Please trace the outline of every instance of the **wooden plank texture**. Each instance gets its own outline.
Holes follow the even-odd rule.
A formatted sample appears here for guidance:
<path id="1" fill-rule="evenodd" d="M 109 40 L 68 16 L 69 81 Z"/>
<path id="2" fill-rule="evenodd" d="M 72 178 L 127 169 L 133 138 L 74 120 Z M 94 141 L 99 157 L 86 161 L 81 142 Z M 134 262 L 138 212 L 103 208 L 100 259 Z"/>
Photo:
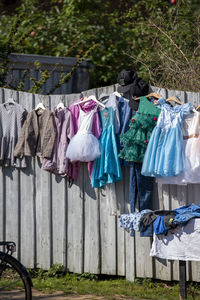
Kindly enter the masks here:
<path id="1" fill-rule="evenodd" d="M 116 240 L 117 236 L 116 227 L 116 216 L 114 216 L 110 215 L 109 210 L 109 200 L 105 192 L 105 190 L 101 189 L 100 196 L 100 221 L 101 243 L 101 274 L 116 275 L 117 273 L 117 257 Z"/>
<path id="2" fill-rule="evenodd" d="M 84 226 L 84 204 L 83 181 L 83 166 L 81 166 L 78 178 L 71 188 L 68 188 L 68 203 L 67 210 L 68 214 L 67 219 L 67 269 L 71 272 L 82 273 L 84 269 L 84 239 L 83 234 L 84 230 L 83 226 Z"/>
<path id="3" fill-rule="evenodd" d="M 52 217 L 52 204 L 51 181 L 51 176 L 48 172 L 41 170 L 41 161 L 37 156 L 35 159 L 35 183 L 36 189 L 35 193 L 36 217 L 36 262 L 37 266 L 48 270 L 51 265 L 52 261 L 52 238 L 51 234 L 52 222 L 51 215 Z M 45 107 L 49 108 L 49 97 L 47 96 L 35 95 L 35 107 L 39 102 L 43 103 Z"/>
<path id="4" fill-rule="evenodd" d="M 35 237 L 35 204 L 35 185 L 34 166 L 32 157 L 27 157 L 26 160 L 28 167 L 20 171 L 20 230 L 21 242 L 20 240 L 21 246 L 21 261 L 25 266 L 34 267 L 36 262 L 35 259 L 36 255 L 35 248 L 36 244 Z M 27 93 L 19 92 L 19 104 L 23 106 L 29 113 L 33 107 L 33 94 Z M 27 252 L 27 245 L 28 245 L 29 249 Z"/>
<path id="5" fill-rule="evenodd" d="M 88 172 L 88 168 L 87 163 L 84 163 L 84 220 L 84 272 L 99 274 L 100 272 L 100 235 L 99 202 L 98 189 L 93 189 L 90 183 L 90 180 Z"/>

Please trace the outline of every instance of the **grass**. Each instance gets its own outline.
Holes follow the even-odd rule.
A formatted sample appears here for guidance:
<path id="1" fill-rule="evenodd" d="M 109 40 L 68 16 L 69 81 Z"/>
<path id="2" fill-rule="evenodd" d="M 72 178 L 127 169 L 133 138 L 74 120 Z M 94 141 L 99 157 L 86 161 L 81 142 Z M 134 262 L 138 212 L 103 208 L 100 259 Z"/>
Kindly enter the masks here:
<path id="1" fill-rule="evenodd" d="M 143 279 L 137 278 L 134 283 L 128 281 L 123 278 L 119 278 L 99 275 L 101 276 L 88 273 L 78 274 L 64 273 L 61 265 L 55 264 L 48 272 L 41 269 L 36 270 L 29 270 L 31 274 L 34 286 L 34 288 L 45 293 L 52 293 L 55 291 L 63 291 L 63 293 L 67 295 L 71 294 L 82 295 L 90 294 L 98 296 L 105 296 L 110 299 L 117 299 L 130 298 L 134 299 L 135 297 L 145 299 L 157 299 L 168 300 L 179 299 L 179 287 L 178 283 L 164 282 L 155 281 L 147 278 Z M 200 299 L 200 289 L 198 283 L 190 283 L 187 288 L 188 294 L 188 299 Z"/>

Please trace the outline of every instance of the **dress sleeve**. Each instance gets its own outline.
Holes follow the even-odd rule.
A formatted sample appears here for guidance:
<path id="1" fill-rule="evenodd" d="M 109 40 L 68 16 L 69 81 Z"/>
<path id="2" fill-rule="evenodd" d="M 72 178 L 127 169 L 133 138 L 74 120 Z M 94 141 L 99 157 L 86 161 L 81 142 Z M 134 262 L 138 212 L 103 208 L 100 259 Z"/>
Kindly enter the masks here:
<path id="1" fill-rule="evenodd" d="M 69 108 L 71 112 L 71 119 L 72 121 L 74 134 L 76 134 L 78 130 L 78 122 L 79 114 L 79 110 L 78 106 L 72 104 Z"/>
<path id="2" fill-rule="evenodd" d="M 25 120 L 25 123 L 24 121 L 21 131 L 20 129 L 18 140 L 15 146 L 14 153 L 14 157 L 18 157 L 22 158 L 24 155 L 25 140 L 25 136 L 27 124 L 27 120 Z"/>
<path id="3" fill-rule="evenodd" d="M 54 144 L 56 137 L 57 132 L 55 127 L 53 118 L 53 114 L 51 113 L 49 116 L 46 128 L 45 129 L 43 137 L 43 142 L 41 146 L 42 146 L 42 157 L 45 158 L 51 158 L 52 156 Z"/>
<path id="4" fill-rule="evenodd" d="M 95 136 L 98 140 L 100 136 L 102 131 L 101 125 L 98 112 L 97 110 L 94 114 L 93 119 L 92 128 L 92 132 L 94 136 Z"/>

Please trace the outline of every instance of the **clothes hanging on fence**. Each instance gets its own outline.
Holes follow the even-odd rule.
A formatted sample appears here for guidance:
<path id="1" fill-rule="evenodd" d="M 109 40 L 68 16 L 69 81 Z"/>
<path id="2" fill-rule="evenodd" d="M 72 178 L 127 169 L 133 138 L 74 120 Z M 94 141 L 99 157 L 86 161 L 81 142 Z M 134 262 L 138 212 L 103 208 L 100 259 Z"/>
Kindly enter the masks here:
<path id="1" fill-rule="evenodd" d="M 94 165 L 92 175 L 91 181 L 92 187 L 101 187 L 107 183 L 112 183 L 122 179 L 121 169 L 119 160 L 118 156 L 114 124 L 115 120 L 114 110 L 111 106 L 100 111 L 99 110 L 99 114 L 101 122 L 102 129 L 103 129 L 100 137 L 101 149 L 101 156 L 94 161 Z"/>
<path id="2" fill-rule="evenodd" d="M 171 184 L 184 185 L 194 183 L 200 183 L 200 113 L 195 110 L 189 114 L 183 117 L 182 136 L 183 134 L 183 149 L 185 166 L 183 172 L 176 176 L 166 177 L 157 178 L 157 182 L 164 184 Z"/>
<path id="3" fill-rule="evenodd" d="M 124 147 L 123 143 L 120 139 L 120 136 L 124 135 L 128 130 L 129 128 L 129 124 L 132 113 L 130 108 L 129 103 L 127 99 L 123 97 L 118 97 L 117 99 L 116 97 L 118 104 L 119 118 L 120 124 L 118 132 L 116 135 L 117 146 L 118 148 L 118 154 Z M 120 158 L 120 163 L 123 165 L 127 165 L 127 163 L 124 159 Z"/>
<path id="4" fill-rule="evenodd" d="M 66 158 L 66 152 L 68 145 L 70 141 L 74 135 L 73 123 L 72 122 L 71 111 L 66 107 L 62 109 L 57 109 L 56 106 L 53 110 L 53 116 L 56 129 L 57 133 L 55 142 L 54 144 L 53 155 L 51 159 L 44 159 L 42 165 L 42 169 L 49 171 L 49 172 L 63 176 L 67 176 L 71 178 L 70 169 L 71 167 L 68 165 L 70 164 L 69 159 Z M 73 176 L 72 179 L 74 179 Z"/>
<path id="5" fill-rule="evenodd" d="M 90 134 L 92 139 L 94 142 L 94 138 L 98 139 L 101 133 L 102 128 L 101 130 L 100 122 L 97 109 L 97 103 L 92 100 L 88 102 L 77 105 L 73 105 L 76 103 L 82 101 L 79 99 L 73 103 L 70 107 L 70 110 L 72 115 L 72 119 L 74 131 L 74 135 L 75 134 L 77 133 L 79 129 L 79 124 L 83 130 L 84 130 L 85 134 L 87 132 L 86 138 L 87 138 L 88 135 L 88 127 L 86 131 L 81 125 L 81 123 L 79 123 L 79 118 L 80 112 L 81 110 L 81 119 L 88 115 L 86 114 L 91 112 L 89 123 L 90 122 L 92 123 L 89 124 Z M 75 161 L 72 166 L 71 171 L 71 176 L 76 179 L 77 179 L 80 167 L 80 161 Z M 93 161 L 89 161 L 88 164 L 88 171 L 91 179 L 93 167 Z M 96 156 L 100 155 L 98 146 L 96 141 L 95 139 L 96 148 L 96 152 L 94 156 Z M 79 153 L 80 155 L 80 150 L 82 146 L 82 144 L 80 144 L 80 139 L 79 141 L 79 145 L 77 145 Z M 86 145 L 89 150 L 90 155 L 92 151 L 93 150 L 88 148 L 88 145 Z M 88 140 L 84 138 L 84 143 L 87 144 L 87 141 Z M 69 151 L 71 152 L 70 157 L 72 153 L 70 149 L 71 147 L 69 143 L 70 148 L 68 147 Z M 90 157 L 90 159 L 92 158 L 94 157 Z M 87 123 L 86 126 L 88 126 Z"/>
<path id="6" fill-rule="evenodd" d="M 154 181 L 152 177 L 143 176 L 141 173 L 142 164 L 140 163 L 130 163 L 130 167 L 129 186 L 129 195 L 130 209 L 131 213 L 135 213 L 135 209 L 137 200 L 138 200 L 138 207 L 139 211 L 141 211 L 147 209 L 153 210 L 153 183 Z M 150 227 L 145 231 L 141 232 L 140 236 L 152 236 L 152 228 Z"/>
<path id="7" fill-rule="evenodd" d="M 93 118 L 94 114 L 97 110 L 97 104 L 94 109 L 89 112 L 84 112 L 79 105 L 79 109 L 80 111 L 79 114 L 79 118 L 78 123 L 79 127 L 77 132 L 71 140 L 67 150 L 66 153 L 66 157 L 67 157 L 72 161 L 70 162 L 78 161 L 87 162 L 92 161 L 98 157 L 99 157 L 101 153 L 100 144 L 97 138 L 93 135 L 91 131 Z"/>
<path id="8" fill-rule="evenodd" d="M 23 125 L 22 129 L 20 132 L 19 138 L 15 147 L 14 156 L 18 157 L 29 156 L 38 156 L 41 158 L 51 158 L 52 156 L 53 149 L 56 136 L 56 129 L 54 124 L 52 112 L 47 109 L 43 110 L 32 110 L 28 115 L 26 120 Z"/>
<path id="9" fill-rule="evenodd" d="M 26 163 L 25 158 L 18 158 L 14 157 L 14 149 L 17 142 L 20 131 L 24 122 L 26 118 L 27 113 L 25 109 L 19 104 L 13 101 L 11 102 L 7 102 L 0 105 L 0 166 L 10 167 L 9 166 L 20 168 L 24 168 L 27 166 Z"/>
<path id="10" fill-rule="evenodd" d="M 173 107 L 166 103 L 165 104 L 165 99 L 162 98 L 157 101 L 161 106 L 161 113 L 158 119 L 157 125 L 154 129 L 150 138 L 145 154 L 142 167 L 142 171 L 141 173 L 145 176 L 152 176 L 156 177 L 163 176 L 173 176 L 177 175 L 182 172 L 184 168 L 183 145 L 183 140 L 181 128 L 183 121 L 183 115 L 189 114 L 192 109 L 192 105 L 188 103 L 181 105 L 177 105 Z"/>
<path id="11" fill-rule="evenodd" d="M 134 236 L 134 231 L 140 231 L 141 229 L 141 225 L 140 227 L 141 222 L 140 221 L 143 216 L 144 215 L 152 211 L 148 209 L 146 209 L 140 212 L 138 212 L 127 214 L 122 214 L 120 217 L 119 226 L 125 229 L 129 232 L 131 236 Z"/>
<path id="12" fill-rule="evenodd" d="M 129 105 L 129 100 L 125 98 L 122 96 L 118 96 L 113 93 L 109 95 L 107 95 L 101 94 L 99 99 L 105 104 L 107 108 L 111 106 L 114 110 L 115 116 L 115 129 L 118 152 L 123 148 L 123 144 L 120 140 L 120 136 L 126 132 L 129 128 L 129 124 L 132 113 L 131 114 L 131 109 Z M 120 164 L 128 165 L 127 164 L 123 159 L 120 159 Z"/>
<path id="13" fill-rule="evenodd" d="M 151 135 L 153 129 L 156 125 L 157 119 L 160 113 L 160 109 L 154 105 L 144 96 L 140 98 L 140 102 L 138 110 L 131 120 L 129 124 L 130 128 L 125 134 L 121 136 L 121 140 L 124 146 L 124 147 L 120 152 L 119 157 L 124 159 L 128 161 L 137 162 L 142 162 L 144 157 L 146 148 Z"/>

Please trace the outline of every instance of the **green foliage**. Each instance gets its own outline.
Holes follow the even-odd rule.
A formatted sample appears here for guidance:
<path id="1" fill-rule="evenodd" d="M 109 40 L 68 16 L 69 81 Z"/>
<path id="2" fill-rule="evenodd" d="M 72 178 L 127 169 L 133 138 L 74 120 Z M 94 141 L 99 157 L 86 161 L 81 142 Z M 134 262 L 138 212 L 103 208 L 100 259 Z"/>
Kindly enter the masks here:
<path id="1" fill-rule="evenodd" d="M 16 28 L 16 12 L 13 16 L 1 14 L 0 25 L 0 40 L 3 41 L 12 35 L 12 51 L 15 52 L 48 55 L 82 57 L 92 45 L 99 45 L 87 55 L 95 66 L 92 72 L 92 86 L 96 87 L 115 83 L 120 69 L 129 67 L 137 70 L 138 74 L 152 84 L 172 88 L 188 89 L 195 91 L 199 90 L 200 76 L 199 71 L 200 67 L 199 42 L 199 19 L 200 5 L 198 0 L 179 0 L 176 5 L 171 5 L 166 1 L 160 0 L 154 1 L 150 0 L 130 1 L 119 0 L 115 1 L 107 0 L 103 1 L 99 0 L 53 0 L 45 1 L 43 5 L 39 0 L 23 0 L 17 10 L 20 20 L 17 24 L 17 31 L 9 28 Z"/>

